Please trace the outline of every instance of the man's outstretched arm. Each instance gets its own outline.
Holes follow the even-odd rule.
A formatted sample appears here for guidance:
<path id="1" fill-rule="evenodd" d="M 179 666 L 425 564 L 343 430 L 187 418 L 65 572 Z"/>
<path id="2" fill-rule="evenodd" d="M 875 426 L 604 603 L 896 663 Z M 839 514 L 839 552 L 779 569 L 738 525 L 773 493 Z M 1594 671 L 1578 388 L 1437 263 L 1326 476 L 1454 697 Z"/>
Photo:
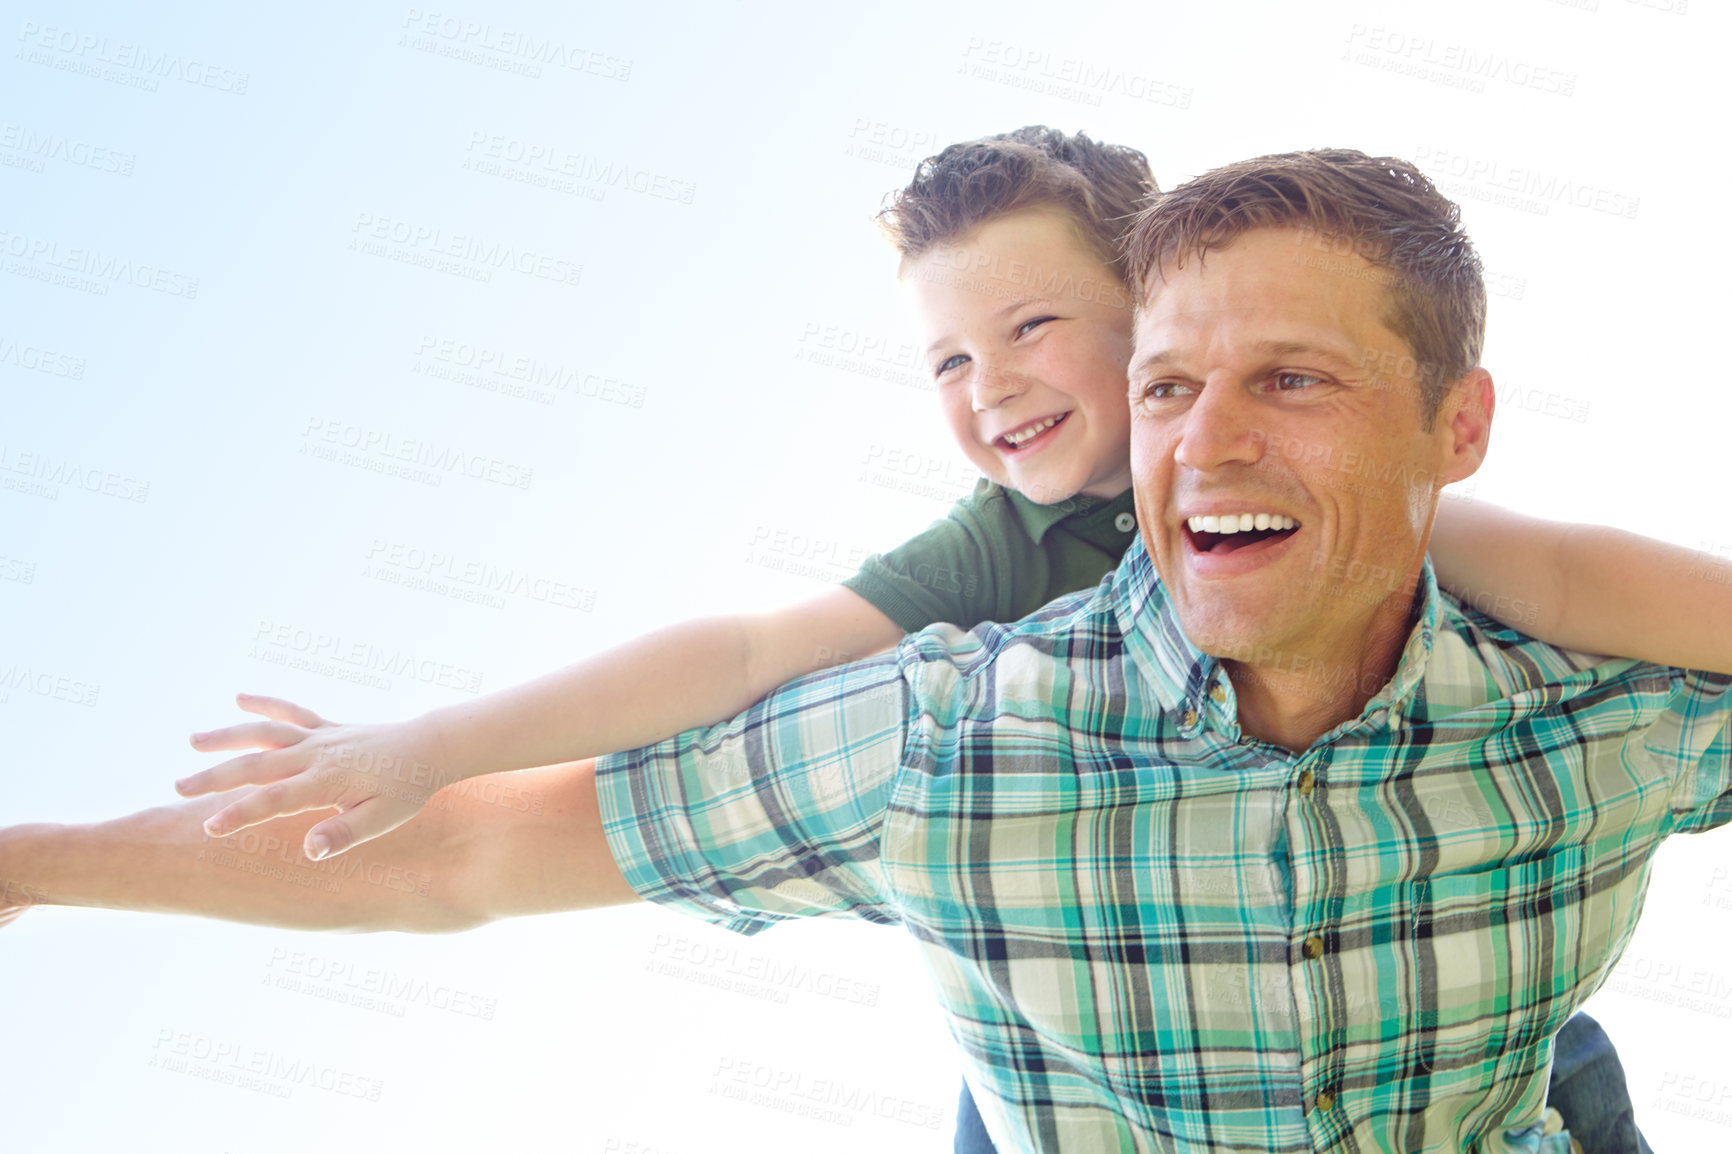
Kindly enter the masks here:
<path id="1" fill-rule="evenodd" d="M 329 814 L 319 811 L 279 818 L 227 838 L 212 838 L 202 830 L 205 819 L 234 800 L 221 794 L 90 825 L 27 825 L 0 829 L 0 910 L 21 905 L 52 904 L 190 914 L 290 928 L 360 931 L 452 932 L 504 917 L 622 904 L 635 896 L 615 866 L 602 830 L 594 782 L 593 760 L 476 777 L 439 791 L 414 819 L 356 852 L 322 863 L 309 863 L 300 850 L 306 830 Z"/>

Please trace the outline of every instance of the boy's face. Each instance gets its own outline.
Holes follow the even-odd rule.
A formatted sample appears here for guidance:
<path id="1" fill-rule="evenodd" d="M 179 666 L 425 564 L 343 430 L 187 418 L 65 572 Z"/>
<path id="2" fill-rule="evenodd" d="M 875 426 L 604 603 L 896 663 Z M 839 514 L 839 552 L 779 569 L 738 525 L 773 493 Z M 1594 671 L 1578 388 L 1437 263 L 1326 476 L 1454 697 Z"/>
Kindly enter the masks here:
<path id="1" fill-rule="evenodd" d="M 1064 211 L 1042 206 L 993 217 L 954 244 L 931 250 L 906 265 L 902 280 L 913 295 L 927 370 L 933 374 L 946 420 L 967 457 L 989 478 L 1047 505 L 1081 494 L 1112 498 L 1129 487 L 1129 409 L 1125 393 L 1132 320 L 1128 294 L 1113 268 L 1094 254 Z"/>

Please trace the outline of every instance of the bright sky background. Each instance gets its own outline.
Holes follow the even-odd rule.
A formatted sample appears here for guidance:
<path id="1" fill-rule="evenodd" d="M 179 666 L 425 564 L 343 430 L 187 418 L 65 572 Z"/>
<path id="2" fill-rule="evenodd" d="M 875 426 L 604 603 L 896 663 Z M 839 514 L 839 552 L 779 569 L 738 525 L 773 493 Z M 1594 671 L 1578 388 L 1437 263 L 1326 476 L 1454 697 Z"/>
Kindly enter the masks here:
<path id="1" fill-rule="evenodd" d="M 1545 516 L 1604 521 L 1722 554 L 1728 402 L 1713 344 L 1726 331 L 1723 118 L 1726 10 L 1699 0 L 1473 0 L 1422 8 L 1366 3 L 858 5 L 470 3 L 454 10 L 360 3 L 154 13 L 96 2 L 14 6 L 0 76 L 0 748 L 0 822 L 94 820 L 173 800 L 171 781 L 202 764 L 185 735 L 235 720 L 234 691 L 279 693 L 339 719 L 396 719 L 463 698 L 466 690 L 405 675 L 377 687 L 284 666 L 277 630 L 329 635 L 438 663 L 495 690 L 684 616 L 773 605 L 811 592 L 938 517 L 972 481 L 905 349 L 912 338 L 871 213 L 922 157 L 951 141 L 1040 122 L 1143 148 L 1165 187 L 1228 160 L 1300 147 L 1344 146 L 1411 157 L 1460 201 L 1492 277 L 1488 364 L 1501 388 L 1495 448 L 1475 495 Z M 178 918 L 48 908 L 0 933 L 0 1098 L 7 1149 L 266 1153 L 328 1149 L 692 1152 L 946 1150 L 959 1076 L 908 941 L 894 929 L 814 922 L 747 941 L 656 909 L 520 920 L 453 937 L 307 935 Z M 1645 920 L 1612 984 L 1590 1004 L 1622 1050 L 1641 1124 L 1658 1150 L 1724 1149 L 1732 1116 L 1732 840 L 1721 834 L 1671 844 L 1657 863 Z M 490 463 L 494 481 L 448 474 L 435 486 L 309 455 L 325 436 L 449 447 Z M 311 1065 L 378 1101 L 301 1082 L 288 1097 L 214 1080 L 224 1061 L 160 1062 L 184 1045 Z M 527 589 L 482 605 L 403 585 L 430 554 L 528 575 Z M 526 399 L 461 366 L 484 355 L 556 368 L 570 388 Z M 906 1108 L 901 1121 L 858 1108 L 810 1119 L 788 1109 L 824 1079 Z M 540 277 L 458 257 L 427 269 L 428 249 L 498 246 L 534 254 Z M 457 996 L 390 995 L 364 1006 L 336 969 Z M 740 1074 L 785 1087 L 769 1105 L 728 1097 Z M 514 52 L 529 39 L 557 44 L 573 68 Z M 777 970 L 744 993 L 708 983 Z M 74 481 L 31 474 L 44 458 Z"/>

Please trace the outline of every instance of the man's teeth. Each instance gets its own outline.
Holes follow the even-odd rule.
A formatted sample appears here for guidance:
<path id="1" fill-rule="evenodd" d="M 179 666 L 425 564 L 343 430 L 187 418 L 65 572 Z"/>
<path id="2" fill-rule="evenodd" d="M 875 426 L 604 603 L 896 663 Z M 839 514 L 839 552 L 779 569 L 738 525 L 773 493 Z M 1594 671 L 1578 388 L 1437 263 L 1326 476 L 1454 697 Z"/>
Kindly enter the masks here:
<path id="1" fill-rule="evenodd" d="M 1016 447 L 1038 435 L 1054 425 L 1060 420 L 1061 416 L 1054 416 L 1015 432 L 1003 434 L 1002 439 L 1012 446 Z"/>
<path id="2" fill-rule="evenodd" d="M 1265 513 L 1216 516 L 1194 516 L 1189 518 L 1187 523 L 1192 531 L 1219 534 L 1231 534 L 1244 531 L 1259 530 L 1284 530 L 1296 528 L 1297 523 L 1293 518 Z"/>

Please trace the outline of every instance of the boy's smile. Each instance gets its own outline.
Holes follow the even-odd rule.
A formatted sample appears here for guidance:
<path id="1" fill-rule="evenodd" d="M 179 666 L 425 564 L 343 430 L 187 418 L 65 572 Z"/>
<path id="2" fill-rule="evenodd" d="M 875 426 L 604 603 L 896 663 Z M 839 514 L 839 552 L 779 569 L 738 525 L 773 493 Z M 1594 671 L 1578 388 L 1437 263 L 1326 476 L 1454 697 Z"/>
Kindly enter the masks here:
<path id="1" fill-rule="evenodd" d="M 907 262 L 902 279 L 910 288 L 945 417 L 965 455 L 987 476 L 1042 503 L 1055 503 L 1080 494 L 1112 498 L 1129 487 L 1129 412 L 1123 395 L 1132 328 L 1128 297 L 1115 270 L 1092 250 L 1066 212 L 1042 205 L 993 217 L 953 244 L 935 248 Z"/>
<path id="2" fill-rule="evenodd" d="M 1031 451 L 1038 445 L 1045 445 L 1049 439 L 1045 436 L 1068 417 L 1068 412 L 1054 416 L 1049 416 L 1029 423 L 1019 428 L 1003 434 L 993 439 L 1004 451 L 1012 453 Z"/>

